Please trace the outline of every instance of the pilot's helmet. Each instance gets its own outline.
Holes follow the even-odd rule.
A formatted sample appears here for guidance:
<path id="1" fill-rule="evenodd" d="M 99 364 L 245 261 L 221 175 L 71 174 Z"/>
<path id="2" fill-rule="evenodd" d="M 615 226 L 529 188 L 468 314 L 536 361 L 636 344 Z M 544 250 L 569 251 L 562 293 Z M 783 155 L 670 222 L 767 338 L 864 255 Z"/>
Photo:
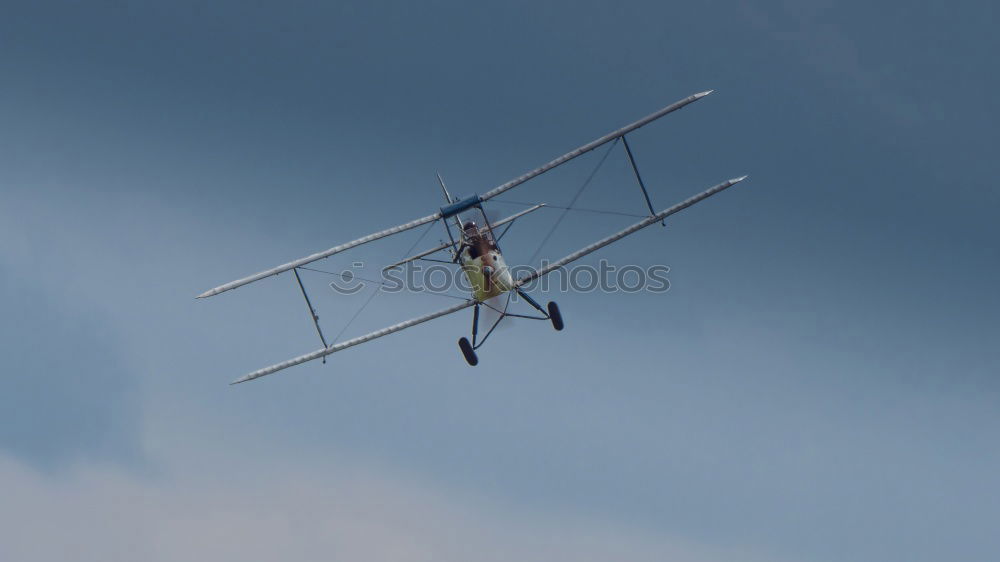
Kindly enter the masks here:
<path id="1" fill-rule="evenodd" d="M 472 230 L 476 230 L 476 223 L 472 221 L 466 221 L 463 226 L 463 230 L 467 231 Z"/>

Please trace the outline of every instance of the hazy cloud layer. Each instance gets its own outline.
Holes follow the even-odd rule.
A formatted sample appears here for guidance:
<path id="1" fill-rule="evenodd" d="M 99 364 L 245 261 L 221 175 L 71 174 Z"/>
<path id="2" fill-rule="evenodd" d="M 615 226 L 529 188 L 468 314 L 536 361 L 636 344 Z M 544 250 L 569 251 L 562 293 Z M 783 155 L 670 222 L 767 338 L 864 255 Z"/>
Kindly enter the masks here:
<path id="1" fill-rule="evenodd" d="M 209 559 L 214 561 L 329 560 L 429 561 L 433 560 L 534 561 L 565 559 L 588 561 L 623 559 L 640 561 L 673 560 L 688 562 L 777 560 L 738 550 L 709 547 L 566 513 L 546 513 L 500 505 L 436 489 L 378 472 L 368 467 L 325 466 L 319 473 L 286 466 L 267 470 L 263 482 L 251 472 L 225 478 L 189 471 L 178 479 L 142 480 L 117 470 L 86 464 L 58 484 L 0 457 L 0 478 L 6 489 L 0 523 L 3 529 L 0 558 L 27 562 L 71 559 L 80 561 Z"/>

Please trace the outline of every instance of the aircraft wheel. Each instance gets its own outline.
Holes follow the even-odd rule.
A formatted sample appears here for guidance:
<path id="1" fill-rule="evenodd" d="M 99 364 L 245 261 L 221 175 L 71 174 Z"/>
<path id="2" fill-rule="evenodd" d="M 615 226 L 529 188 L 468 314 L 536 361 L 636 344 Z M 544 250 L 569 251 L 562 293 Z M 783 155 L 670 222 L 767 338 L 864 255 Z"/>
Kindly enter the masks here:
<path id="1" fill-rule="evenodd" d="M 547 305 L 549 316 L 554 329 L 560 332 L 564 327 L 564 322 L 557 304 L 553 301 L 549 301 Z"/>
<path id="2" fill-rule="evenodd" d="M 478 358 L 471 344 L 467 338 L 461 337 L 458 343 L 464 357 L 470 366 L 476 366 L 478 363 Z"/>

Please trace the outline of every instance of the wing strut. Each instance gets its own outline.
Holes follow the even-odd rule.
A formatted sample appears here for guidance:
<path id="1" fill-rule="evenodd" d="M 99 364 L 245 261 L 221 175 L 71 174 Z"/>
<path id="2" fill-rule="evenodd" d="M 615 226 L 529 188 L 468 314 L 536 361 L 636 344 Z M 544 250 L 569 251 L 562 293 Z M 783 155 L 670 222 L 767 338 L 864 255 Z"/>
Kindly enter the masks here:
<path id="1" fill-rule="evenodd" d="M 293 272 L 301 292 L 309 310 L 314 325 L 324 347 L 329 347 L 322 332 L 319 323 L 319 317 L 314 308 L 310 300 L 302 282 L 297 267 L 293 271 Z M 323 361 L 325 364 L 325 356 Z"/>
<path id="2" fill-rule="evenodd" d="M 712 90 L 694 94 L 665 107 L 641 119 L 567 153 L 539 167 L 501 185 L 481 195 L 481 200 L 486 201 L 575 158 L 580 156 L 664 116 L 704 97 L 712 93 Z"/>
<path id="3" fill-rule="evenodd" d="M 629 161 L 634 172 L 635 176 L 644 196 L 650 215 L 656 214 L 650 199 L 650 197 L 637 167 L 635 160 L 626 136 L 624 134 L 621 138 Z M 661 225 L 666 226 L 665 221 L 661 221 Z"/>

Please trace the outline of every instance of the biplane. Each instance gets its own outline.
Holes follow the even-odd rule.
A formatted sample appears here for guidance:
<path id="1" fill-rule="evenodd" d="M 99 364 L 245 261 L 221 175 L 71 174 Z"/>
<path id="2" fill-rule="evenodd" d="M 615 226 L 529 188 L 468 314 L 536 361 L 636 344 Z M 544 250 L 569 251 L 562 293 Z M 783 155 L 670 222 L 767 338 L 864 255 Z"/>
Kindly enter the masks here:
<path id="1" fill-rule="evenodd" d="M 563 330 L 564 320 L 558 305 L 550 301 L 543 307 L 526 291 L 526 285 L 563 267 L 651 225 L 664 222 L 666 218 L 708 198 L 744 180 L 746 176 L 726 180 L 659 212 L 655 211 L 626 137 L 630 133 L 710 94 L 711 90 L 688 96 L 634 122 L 575 149 L 539 167 L 483 193 L 460 198 L 451 196 L 440 174 L 438 178 L 446 204 L 431 214 L 222 285 L 202 293 L 197 298 L 206 298 L 292 270 L 308 307 L 323 347 L 313 352 L 255 371 L 235 380 L 232 384 L 242 383 L 307 362 L 322 358 L 354 346 L 469 308 L 473 309 L 471 336 L 458 339 L 460 351 L 469 365 L 475 366 L 480 362 L 476 353 L 503 318 L 515 317 L 549 321 L 555 330 Z M 401 322 L 345 341 L 328 343 L 321 330 L 318 317 L 299 275 L 299 269 L 314 262 L 374 241 L 439 221 L 448 237 L 446 242 L 390 265 L 384 271 L 442 252 L 450 254 L 450 262 L 461 268 L 471 287 L 469 298 L 448 308 Z M 515 279 L 504 260 L 499 242 L 514 221 L 545 206 L 540 203 L 500 220 L 491 221 L 484 209 L 485 203 L 534 178 L 604 145 L 621 140 L 647 207 L 649 215 L 628 227 Z M 513 294 L 535 309 L 531 315 L 514 313 L 508 310 Z M 484 308 L 493 309 L 497 318 L 480 338 L 480 311 Z M 492 304 L 498 297 L 507 299 L 503 307 Z M 481 225 L 474 222 L 474 216 L 482 220 Z"/>

